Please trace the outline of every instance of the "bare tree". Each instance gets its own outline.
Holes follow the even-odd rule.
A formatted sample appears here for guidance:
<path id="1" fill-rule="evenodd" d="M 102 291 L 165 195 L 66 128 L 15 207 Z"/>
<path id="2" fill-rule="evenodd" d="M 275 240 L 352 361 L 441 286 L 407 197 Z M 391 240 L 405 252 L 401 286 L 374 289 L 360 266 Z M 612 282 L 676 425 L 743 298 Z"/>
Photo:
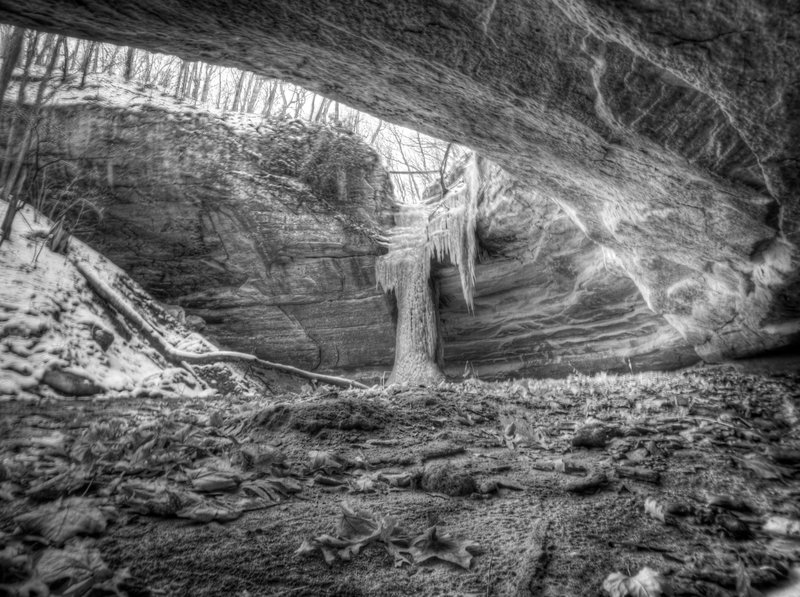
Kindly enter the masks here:
<path id="1" fill-rule="evenodd" d="M 245 71 L 241 71 L 241 73 L 238 78 L 237 81 L 234 94 L 233 102 L 230 109 L 231 111 L 236 112 L 238 109 L 240 98 L 241 98 L 244 79 L 247 73 Z"/>
<path id="2" fill-rule="evenodd" d="M 249 99 L 247 103 L 246 112 L 249 113 L 254 113 L 256 105 L 264 83 L 264 78 L 257 76 L 252 88 Z"/>
<path id="3" fill-rule="evenodd" d="M 280 82 L 277 80 L 273 80 L 268 83 L 268 88 L 267 95 L 262 113 L 265 117 L 270 115 L 272 110 L 276 95 Z"/>
<path id="4" fill-rule="evenodd" d="M 89 70 L 89 68 L 96 50 L 96 42 L 90 41 L 88 47 L 85 52 L 81 69 L 81 73 L 80 88 L 84 88 Z"/>
<path id="5" fill-rule="evenodd" d="M 25 30 L 19 27 L 15 27 L 4 48 L 2 69 L 0 71 L 0 100 L 3 100 L 14 70 L 19 60 L 19 57 L 22 50 L 25 34 Z"/>
<path id="6" fill-rule="evenodd" d="M 205 74 L 203 80 L 202 93 L 201 91 L 200 99 L 201 103 L 205 104 L 208 100 L 209 89 L 212 75 L 212 70 L 213 68 L 211 64 L 205 64 Z"/>
<path id="7" fill-rule="evenodd" d="M 0 199 L 8 202 L 7 210 L 0 228 L 0 246 L 8 238 L 11 232 L 13 221 L 19 205 L 19 195 L 18 191 L 25 179 L 25 158 L 28 151 L 33 133 L 38 123 L 38 119 L 45 96 L 45 92 L 50 82 L 59 54 L 59 48 L 67 39 L 60 35 L 53 46 L 44 76 L 40 82 L 35 101 L 27 120 L 27 125 L 23 136 L 16 151 L 15 161 L 9 170 L 8 174 L 0 183 L 2 187 L 0 194 Z"/>

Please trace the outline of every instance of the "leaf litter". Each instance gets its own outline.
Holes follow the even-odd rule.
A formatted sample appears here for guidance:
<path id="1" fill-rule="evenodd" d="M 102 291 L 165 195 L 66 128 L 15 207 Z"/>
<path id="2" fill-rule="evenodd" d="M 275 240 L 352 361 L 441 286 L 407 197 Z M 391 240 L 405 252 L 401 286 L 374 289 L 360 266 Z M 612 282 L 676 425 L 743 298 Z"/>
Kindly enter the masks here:
<path id="1" fill-rule="evenodd" d="M 146 585 L 157 594 L 341 594 L 365 589 L 385 595 L 491 594 L 492 587 L 535 586 L 544 595 L 634 594 L 654 579 L 677 594 L 737 595 L 768 588 L 784 579 L 800 558 L 797 429 L 784 422 L 796 415 L 799 396 L 796 378 L 746 375 L 710 368 L 694 373 L 637 377 L 463 384 L 429 388 L 375 388 L 365 391 L 315 390 L 280 397 L 280 406 L 264 406 L 263 400 L 229 397 L 201 402 L 192 399 L 86 400 L 6 407 L 0 456 L 0 557 L 3 589 L 11 594 L 84 593 L 93 590 L 122 595 Z M 534 521 L 550 530 L 545 541 L 526 525 Z"/>
<path id="2" fill-rule="evenodd" d="M 349 561 L 370 543 L 381 543 L 389 554 L 394 558 L 395 566 L 414 563 L 418 564 L 434 560 L 449 562 L 465 569 L 469 569 L 473 557 L 469 550 L 477 547 L 476 543 L 470 540 L 461 540 L 442 533 L 434 525 L 420 534 L 412 534 L 402 527 L 394 517 L 377 515 L 367 510 L 354 508 L 343 503 L 335 535 L 323 534 L 304 541 L 295 553 L 299 555 L 313 554 L 317 551 L 321 552 L 327 564 L 331 565 L 338 560 Z"/>

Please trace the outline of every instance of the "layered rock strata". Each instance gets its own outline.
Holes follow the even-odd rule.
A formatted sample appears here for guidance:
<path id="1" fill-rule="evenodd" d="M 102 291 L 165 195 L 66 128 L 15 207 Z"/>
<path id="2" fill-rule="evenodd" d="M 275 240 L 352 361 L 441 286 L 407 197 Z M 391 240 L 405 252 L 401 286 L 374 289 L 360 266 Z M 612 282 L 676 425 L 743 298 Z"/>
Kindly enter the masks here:
<path id="1" fill-rule="evenodd" d="M 374 263 L 379 248 L 371 238 L 391 221 L 391 184 L 375 153 L 349 133 L 298 122 L 232 122 L 190 109 L 166 111 L 147 104 L 125 108 L 78 100 L 56 105 L 41 124 L 38 160 L 58 162 L 46 171 L 53 213 L 77 199 L 70 213 L 78 222 L 77 234 L 127 272 L 161 301 L 184 309 L 189 322 L 203 326 L 202 333 L 223 347 L 312 370 L 349 370 L 391 366 L 394 334 L 390 302 L 376 289 Z"/>
<path id="2" fill-rule="evenodd" d="M 462 2 L 417 0 L 360 2 L 309 0 L 298 2 L 244 0 L 224 7 L 181 0 L 169 3 L 143 0 L 121 4 L 107 0 L 69 1 L 11 0 L 0 6 L 0 19 L 242 67 L 290 80 L 385 117 L 476 148 L 561 206 L 578 227 L 624 269 L 655 313 L 662 314 L 707 361 L 740 356 L 795 343 L 800 329 L 798 243 L 800 239 L 800 88 L 796 71 L 800 60 L 800 16 L 790 3 L 768 0 L 693 0 L 678 3 L 583 0 L 517 0 L 510 2 Z"/>
<path id="3" fill-rule="evenodd" d="M 487 377 L 519 376 L 556 377 L 578 373 L 613 372 L 617 373 L 680 368 L 700 360 L 695 351 L 666 320 L 648 308 L 636 286 L 611 252 L 591 241 L 556 203 L 495 166 L 487 168 L 483 197 L 478 206 L 476 231 L 480 248 L 474 299 L 474 313 L 470 313 L 463 297 L 459 275 L 454 266 L 441 269 L 436 273 L 440 284 L 443 345 L 448 374 Z"/>

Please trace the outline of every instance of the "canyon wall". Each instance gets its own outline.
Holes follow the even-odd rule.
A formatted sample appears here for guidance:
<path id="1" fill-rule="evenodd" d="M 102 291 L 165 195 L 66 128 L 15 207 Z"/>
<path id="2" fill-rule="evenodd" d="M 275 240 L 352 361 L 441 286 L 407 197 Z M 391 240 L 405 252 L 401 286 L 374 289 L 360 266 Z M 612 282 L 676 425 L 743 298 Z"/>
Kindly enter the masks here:
<path id="1" fill-rule="evenodd" d="M 478 205 L 476 231 L 480 248 L 473 313 L 469 312 L 462 294 L 459 275 L 453 266 L 438 271 L 442 299 L 441 316 L 447 374 L 498 377 L 509 375 L 558 377 L 575 373 L 613 372 L 618 373 L 680 368 L 700 360 L 692 346 L 662 317 L 647 307 L 637 287 L 612 253 L 590 240 L 559 205 L 496 166 L 489 166 L 484 184 L 484 194 Z"/>
<path id="2" fill-rule="evenodd" d="M 515 0 L 508 2 L 432 0 L 322 1 L 243 0 L 226 6 L 185 0 L 114 2 L 107 0 L 7 0 L 0 8 L 0 20 L 227 64 L 286 79 L 391 120 L 475 148 L 560 206 L 569 217 L 627 273 L 654 312 L 663 315 L 706 360 L 721 360 L 797 344 L 800 331 L 800 125 L 800 15 L 790 3 L 773 0 L 691 0 L 679 3 L 584 0 Z"/>
<path id="3" fill-rule="evenodd" d="M 254 119 L 224 119 L 186 107 L 160 108 L 126 91 L 109 102 L 109 87 L 63 93 L 39 126 L 38 163 L 54 162 L 44 170 L 51 200 L 44 208 L 55 213 L 75 201 L 70 214 L 79 222 L 75 233 L 127 272 L 160 301 L 181 307 L 202 333 L 221 346 L 311 370 L 349 370 L 391 366 L 394 333 L 390 301 L 375 287 L 374 260 L 380 249 L 371 239 L 392 221 L 391 184 L 375 153 L 349 132 L 298 121 L 269 123 Z"/>
<path id="4" fill-rule="evenodd" d="M 374 376 L 391 369 L 394 356 L 393 298 L 376 289 L 374 263 L 380 249 L 373 239 L 392 225 L 394 207 L 389 181 L 374 152 L 346 131 L 295 121 L 268 122 L 256 117 L 213 115 L 161 96 L 157 91 L 141 92 L 106 77 L 82 89 L 64 87 L 38 127 L 37 159 L 49 194 L 44 210 L 55 214 L 68 206 L 78 235 L 128 272 L 140 284 L 219 345 L 308 369 Z M 578 372 L 670 369 L 697 361 L 696 353 L 663 318 L 648 309 L 636 286 L 610 252 L 591 241 L 559 205 L 496 166 L 490 166 L 478 207 L 477 234 L 481 250 L 474 312 L 468 312 L 453 268 L 438 267 L 435 274 L 443 292 L 440 310 L 448 375 L 457 378 L 466 373 L 483 377 L 563 375 Z M 9 110 L 0 122 L 0 135 L 7 130 Z"/>

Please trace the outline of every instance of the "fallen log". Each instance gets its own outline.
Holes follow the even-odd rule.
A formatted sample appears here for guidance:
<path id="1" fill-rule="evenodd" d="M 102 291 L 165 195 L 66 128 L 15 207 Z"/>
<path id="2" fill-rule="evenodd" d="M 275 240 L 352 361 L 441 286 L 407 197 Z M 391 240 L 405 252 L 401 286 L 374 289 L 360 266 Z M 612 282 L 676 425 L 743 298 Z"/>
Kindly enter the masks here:
<path id="1" fill-rule="evenodd" d="M 366 389 L 364 384 L 350 379 L 316 373 L 287 365 L 265 361 L 251 354 L 229 351 L 216 351 L 204 353 L 195 353 L 176 349 L 117 292 L 107 283 L 98 276 L 94 269 L 74 256 L 71 261 L 93 291 L 137 328 L 159 351 L 167 360 L 176 365 L 181 366 L 185 363 L 192 365 L 201 365 L 222 362 L 242 362 L 253 363 L 269 369 L 320 382 L 347 388 L 352 387 Z"/>

